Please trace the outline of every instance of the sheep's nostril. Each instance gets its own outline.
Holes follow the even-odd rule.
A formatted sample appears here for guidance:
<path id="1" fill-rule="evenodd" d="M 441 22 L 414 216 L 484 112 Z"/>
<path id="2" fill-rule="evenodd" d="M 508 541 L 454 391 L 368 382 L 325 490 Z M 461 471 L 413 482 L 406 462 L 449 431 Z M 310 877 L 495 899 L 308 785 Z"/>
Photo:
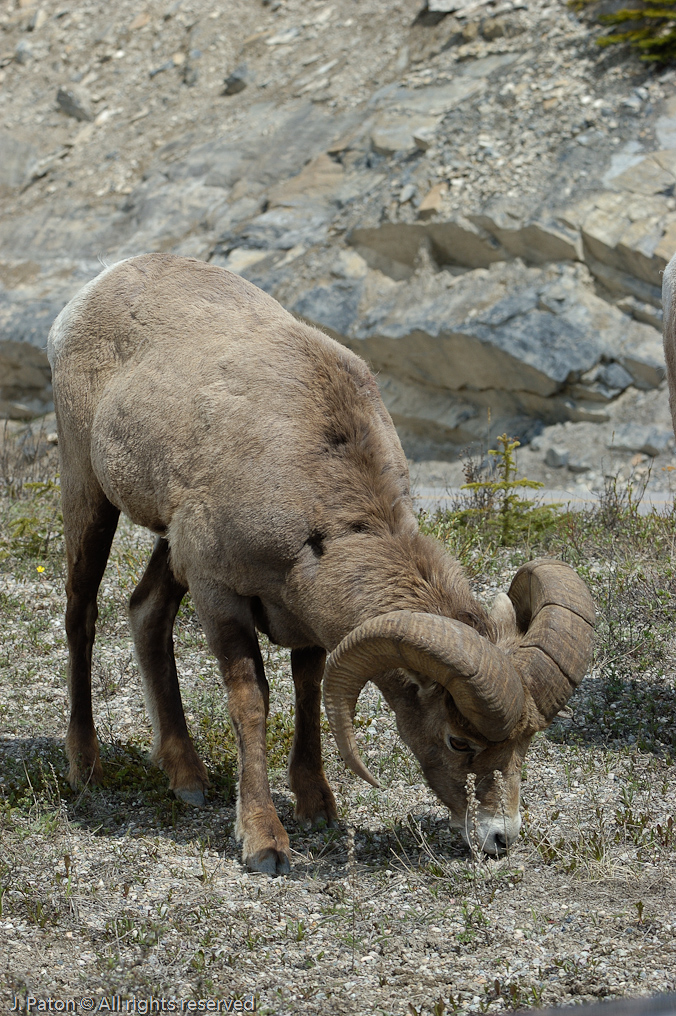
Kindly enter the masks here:
<path id="1" fill-rule="evenodd" d="M 506 836 L 500 833 L 494 833 L 494 849 L 498 852 L 502 852 L 506 851 L 507 847 L 507 841 Z"/>

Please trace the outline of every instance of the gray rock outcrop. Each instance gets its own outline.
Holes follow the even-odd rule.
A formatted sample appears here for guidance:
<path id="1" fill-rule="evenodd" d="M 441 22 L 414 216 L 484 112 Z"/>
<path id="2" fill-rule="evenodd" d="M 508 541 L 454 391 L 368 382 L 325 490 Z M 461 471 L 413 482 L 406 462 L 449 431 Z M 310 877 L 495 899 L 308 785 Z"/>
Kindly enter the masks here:
<path id="1" fill-rule="evenodd" d="M 545 269 L 528 267 L 516 259 L 457 275 L 442 270 L 430 278 L 417 276 L 391 284 L 375 299 L 364 279 L 339 279 L 306 292 L 292 305 L 293 311 L 326 329 L 367 359 L 379 371 L 386 403 L 402 425 L 439 443 L 467 444 L 485 432 L 486 409 L 490 407 L 495 425 L 528 436 L 533 418 L 548 423 L 566 420 L 608 420 L 606 406 L 631 384 L 639 388 L 657 387 L 662 379 L 661 349 L 654 328 L 635 321 L 595 294 L 590 274 L 583 265 L 554 264 Z M 420 403 L 427 405 L 421 418 Z"/>
<path id="2" fill-rule="evenodd" d="M 31 22 L 21 11 L 0 20 L 10 53 L 30 30 L 31 58 L 45 74 L 45 107 L 6 124 L 0 150 L 0 367 L 0 410 L 10 416 L 42 412 L 50 406 L 49 376 L 43 349 L 51 320 L 71 295 L 104 264 L 148 250 L 170 251 L 209 260 L 252 279 L 293 310 L 365 356 L 376 369 L 385 401 L 410 448 L 435 447 L 439 456 L 479 438 L 506 429 L 526 440 L 545 426 L 599 422 L 610 427 L 626 393 L 659 390 L 664 376 L 660 336 L 660 274 L 676 246 L 676 79 L 632 64 L 599 76 L 601 53 L 591 52 L 588 27 L 546 4 L 438 3 L 423 18 L 412 0 L 406 18 L 394 21 L 370 0 L 356 14 L 346 0 L 299 18 L 289 5 L 265 10 L 263 28 L 243 6 L 235 19 L 196 0 L 189 16 L 176 4 L 168 13 L 154 0 L 123 29 L 52 16 Z M 17 108 L 29 109 L 28 63 L 14 58 L 3 72 Z M 68 68 L 52 68 L 45 56 L 69 26 L 82 37 Z M 628 450 L 662 455 L 668 444 L 656 434 L 622 438 Z M 587 468 L 577 449 L 569 449 L 568 469 Z M 42 116 L 43 128 L 29 128 L 33 115 Z M 116 89 L 123 78 L 129 101 Z"/>
<path id="3" fill-rule="evenodd" d="M 51 400 L 51 377 L 49 365 L 43 351 L 25 342 L 4 341 L 0 341 L 0 416 L 11 419 L 27 419 L 50 412 L 53 408 Z"/>

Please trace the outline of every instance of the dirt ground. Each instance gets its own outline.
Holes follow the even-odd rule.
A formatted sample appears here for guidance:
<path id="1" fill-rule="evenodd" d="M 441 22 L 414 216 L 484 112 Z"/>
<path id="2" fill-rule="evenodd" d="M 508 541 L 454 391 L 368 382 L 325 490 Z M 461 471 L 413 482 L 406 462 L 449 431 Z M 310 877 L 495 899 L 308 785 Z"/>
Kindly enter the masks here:
<path id="1" fill-rule="evenodd" d="M 126 603 L 149 555 L 151 536 L 121 522 L 102 587 L 94 669 L 95 713 L 106 773 L 105 786 L 74 793 L 66 784 L 63 742 L 68 716 L 65 681 L 64 566 L 53 446 L 33 467 L 3 453 L 4 491 L 0 504 L 0 605 L 3 627 L 0 672 L 0 1010 L 6 1012 L 28 999 L 80 1000 L 75 1011 L 107 1011 L 114 994 L 130 1005 L 148 999 L 231 1000 L 269 1014 L 323 1013 L 464 1014 L 573 1003 L 676 989 L 675 781 L 673 520 L 641 518 L 608 497 L 593 513 L 567 517 L 538 536 L 531 531 L 511 547 L 497 548 L 489 534 L 452 526 L 436 530 L 465 562 L 478 594 L 488 602 L 522 561 L 541 553 L 567 557 L 589 581 L 599 609 L 597 653 L 590 676 L 549 731 L 536 737 L 524 766 L 522 835 L 506 858 L 474 858 L 425 784 L 378 693 L 369 686 L 358 702 L 357 735 L 367 764 L 384 786 L 374 791 L 345 769 L 326 726 L 324 746 L 327 774 L 339 801 L 340 827 L 309 831 L 296 825 L 285 770 L 293 729 L 293 702 L 288 653 L 263 645 L 271 694 L 269 766 L 275 804 L 292 840 L 292 873 L 276 879 L 244 872 L 233 833 L 236 754 L 219 677 L 188 600 L 177 618 L 177 657 L 188 723 L 213 780 L 206 807 L 195 810 L 173 799 L 163 774 L 149 763 L 150 734 L 126 616 Z"/>

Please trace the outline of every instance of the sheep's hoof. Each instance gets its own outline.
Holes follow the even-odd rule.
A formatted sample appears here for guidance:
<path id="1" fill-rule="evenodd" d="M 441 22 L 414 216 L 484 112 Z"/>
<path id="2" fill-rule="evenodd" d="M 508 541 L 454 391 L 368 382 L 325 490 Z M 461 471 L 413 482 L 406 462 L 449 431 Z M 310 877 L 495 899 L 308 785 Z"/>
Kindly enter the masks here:
<path id="1" fill-rule="evenodd" d="M 205 801 L 204 793 L 200 790 L 192 790 L 177 788 L 174 791 L 175 796 L 187 804 L 196 807 L 201 807 L 204 805 Z"/>
<path id="2" fill-rule="evenodd" d="M 82 762 L 80 758 L 75 762 L 71 763 L 68 777 L 70 785 L 73 790 L 82 790 L 87 787 L 101 784 L 103 781 L 103 770 L 98 755 L 92 762 L 88 763 Z"/>
<path id="3" fill-rule="evenodd" d="M 337 829 L 339 824 L 337 817 L 329 815 L 327 816 L 321 815 L 315 817 L 311 822 L 311 829 L 319 831 L 330 829 Z"/>
<path id="4" fill-rule="evenodd" d="M 248 871 L 266 874 L 272 876 L 289 874 L 290 870 L 290 864 L 288 856 L 284 853 L 271 848 L 261 850 L 245 859 L 245 865 Z"/>
<path id="5" fill-rule="evenodd" d="M 103 783 L 103 773 L 96 734 L 93 728 L 87 728 L 83 730 L 73 725 L 71 720 L 65 742 L 66 755 L 70 764 L 68 779 L 71 786 L 74 790 L 80 790 L 88 786 Z"/>
<path id="6" fill-rule="evenodd" d="M 294 780 L 296 799 L 295 817 L 298 822 L 307 828 L 322 828 L 327 826 L 332 827 L 337 825 L 338 819 L 336 802 L 331 789 L 325 780 L 317 781 L 306 781 Z"/>
<path id="7" fill-rule="evenodd" d="M 304 830 L 310 832 L 319 832 L 331 829 L 338 828 L 339 825 L 337 817 L 323 813 L 309 817 L 296 817 L 297 824 Z"/>

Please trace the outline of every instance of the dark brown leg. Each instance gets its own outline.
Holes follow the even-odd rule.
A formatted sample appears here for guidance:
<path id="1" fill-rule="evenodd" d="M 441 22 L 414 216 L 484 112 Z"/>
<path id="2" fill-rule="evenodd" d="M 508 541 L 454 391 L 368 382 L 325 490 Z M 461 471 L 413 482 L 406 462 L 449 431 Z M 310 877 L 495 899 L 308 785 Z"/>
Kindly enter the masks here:
<path id="1" fill-rule="evenodd" d="M 269 688 L 248 602 L 225 589 L 191 582 L 191 592 L 210 646 L 218 660 L 227 690 L 229 711 L 238 746 L 239 780 L 236 833 L 243 843 L 243 860 L 249 870 L 273 875 L 287 873 L 290 869 L 288 836 L 277 815 L 270 794 L 266 761 L 266 722 L 269 705 Z"/>
<path id="2" fill-rule="evenodd" d="M 314 823 L 323 820 L 332 825 L 337 819 L 336 801 L 323 771 L 321 752 L 320 710 L 321 686 L 326 656 L 325 651 L 318 647 L 304 649 L 291 651 L 291 662 L 295 691 L 295 730 L 289 765 L 289 784 L 296 797 L 296 816 L 299 820 Z"/>
<path id="3" fill-rule="evenodd" d="M 130 600 L 130 619 L 138 661 L 142 676 L 147 707 L 153 726 L 155 740 L 152 758 L 167 771 L 174 794 L 189 804 L 200 805 L 204 803 L 204 790 L 209 784 L 208 773 L 196 753 L 188 732 L 183 709 L 174 655 L 173 628 L 176 615 L 187 588 L 176 580 L 169 563 L 169 547 L 166 539 L 158 538 L 148 565 Z"/>
<path id="4" fill-rule="evenodd" d="M 68 678 L 71 713 L 66 740 L 66 752 L 70 763 L 69 780 L 74 787 L 83 782 L 99 783 L 102 775 L 98 743 L 93 720 L 91 690 L 91 663 L 97 615 L 97 593 L 106 565 L 119 516 L 119 512 L 92 483 L 87 490 L 75 496 L 65 487 L 63 495 L 64 530 L 67 554 L 68 574 L 66 586 L 67 604 L 65 625 L 69 649 Z"/>

